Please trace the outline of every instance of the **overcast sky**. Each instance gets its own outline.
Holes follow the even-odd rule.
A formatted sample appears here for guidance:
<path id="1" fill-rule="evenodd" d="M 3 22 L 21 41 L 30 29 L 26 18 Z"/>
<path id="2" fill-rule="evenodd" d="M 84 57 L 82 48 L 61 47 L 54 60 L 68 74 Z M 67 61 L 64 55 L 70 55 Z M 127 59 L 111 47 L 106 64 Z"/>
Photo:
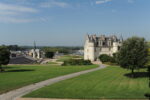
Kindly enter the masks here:
<path id="1" fill-rule="evenodd" d="M 118 36 L 122 34 L 124 38 L 130 37 L 131 36 L 136 35 L 144 37 L 150 41 L 150 0 L 0 0 L 0 44 L 4 44 L 9 45 L 9 44 L 28 45 L 33 45 L 33 42 L 36 41 L 37 45 L 52 46 L 82 46 L 84 43 L 84 38 L 87 33 L 91 34 L 95 33 L 98 35 L 104 34 L 109 35 L 118 35 Z"/>

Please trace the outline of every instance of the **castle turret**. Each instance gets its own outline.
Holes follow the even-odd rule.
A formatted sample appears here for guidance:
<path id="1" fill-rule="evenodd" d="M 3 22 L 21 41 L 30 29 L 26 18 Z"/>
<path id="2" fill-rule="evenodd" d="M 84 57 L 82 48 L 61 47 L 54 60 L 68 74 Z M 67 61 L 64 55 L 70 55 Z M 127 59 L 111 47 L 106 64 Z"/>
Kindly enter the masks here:
<path id="1" fill-rule="evenodd" d="M 89 60 L 94 61 L 95 59 L 95 47 L 93 39 L 93 37 L 90 37 L 88 34 L 86 37 L 84 48 L 84 58 L 85 60 Z"/>
<path id="2" fill-rule="evenodd" d="M 118 50 L 119 43 L 117 42 L 113 42 L 112 54 L 117 52 Z"/>

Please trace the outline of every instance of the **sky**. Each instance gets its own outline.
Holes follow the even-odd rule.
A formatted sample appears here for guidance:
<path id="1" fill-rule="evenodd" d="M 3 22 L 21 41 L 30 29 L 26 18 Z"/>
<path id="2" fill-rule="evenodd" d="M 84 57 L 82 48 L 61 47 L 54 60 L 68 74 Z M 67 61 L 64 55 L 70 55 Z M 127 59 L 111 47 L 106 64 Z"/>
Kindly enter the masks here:
<path id="1" fill-rule="evenodd" d="M 35 40 L 38 46 L 83 46 L 86 34 L 94 34 L 101 35 L 103 34 L 108 36 L 111 35 L 115 35 L 119 36 L 122 35 L 125 39 L 132 36 L 137 36 L 144 37 L 148 40 L 150 40 L 150 0 L 0 0 L 0 44 L 11 45 L 17 44 L 18 45 L 27 45 L 32 46 Z"/>

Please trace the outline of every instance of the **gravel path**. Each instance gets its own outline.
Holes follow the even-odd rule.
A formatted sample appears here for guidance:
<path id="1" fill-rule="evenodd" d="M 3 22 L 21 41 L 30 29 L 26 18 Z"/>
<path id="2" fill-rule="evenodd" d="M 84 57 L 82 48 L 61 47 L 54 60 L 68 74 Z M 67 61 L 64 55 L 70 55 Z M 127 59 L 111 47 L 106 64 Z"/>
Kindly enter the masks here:
<path id="1" fill-rule="evenodd" d="M 78 76 L 82 74 L 84 74 L 95 71 L 101 69 L 105 68 L 107 66 L 103 65 L 100 65 L 100 67 L 96 68 L 83 71 L 70 74 L 61 76 L 54 78 L 50 79 L 37 83 L 26 86 L 12 91 L 5 93 L 0 95 L 0 100 L 16 100 L 24 95 L 29 93 L 33 91 L 48 85 L 50 85 L 60 81 L 64 80 Z"/>

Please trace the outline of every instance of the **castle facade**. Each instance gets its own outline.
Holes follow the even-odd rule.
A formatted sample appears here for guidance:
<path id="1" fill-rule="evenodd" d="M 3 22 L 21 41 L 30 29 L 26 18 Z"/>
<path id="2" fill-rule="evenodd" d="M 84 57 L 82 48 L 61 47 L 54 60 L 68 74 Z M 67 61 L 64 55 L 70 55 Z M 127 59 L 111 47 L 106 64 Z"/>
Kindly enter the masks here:
<path id="1" fill-rule="evenodd" d="M 93 35 L 87 35 L 86 38 L 84 48 L 84 60 L 89 60 L 94 61 L 98 60 L 99 56 L 102 54 L 106 54 L 112 56 L 113 56 L 114 53 L 118 52 L 123 41 L 123 38 L 122 37 L 118 38 L 118 37 L 114 35 L 112 36 L 107 36 L 103 35 L 99 36 Z"/>

